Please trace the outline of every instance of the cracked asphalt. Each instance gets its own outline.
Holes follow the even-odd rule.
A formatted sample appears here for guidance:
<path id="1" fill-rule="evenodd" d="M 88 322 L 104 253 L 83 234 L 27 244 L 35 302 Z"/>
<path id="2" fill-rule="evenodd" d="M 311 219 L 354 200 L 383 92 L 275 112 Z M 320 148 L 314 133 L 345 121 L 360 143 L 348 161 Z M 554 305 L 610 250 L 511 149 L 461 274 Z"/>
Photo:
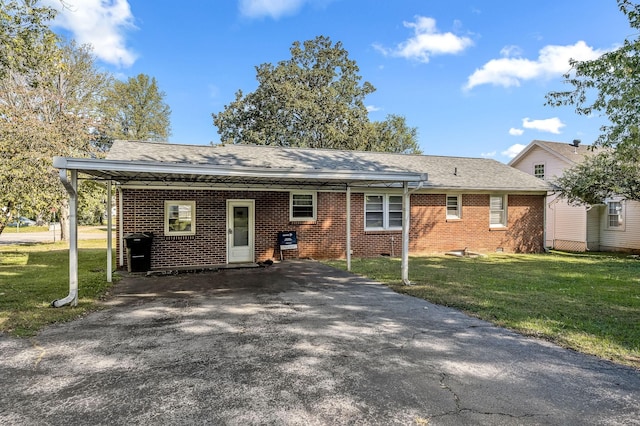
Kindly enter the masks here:
<path id="1" fill-rule="evenodd" d="M 290 261 L 264 268 L 157 277 L 128 276 L 118 283 L 104 309 L 69 323 L 50 326 L 33 339 L 0 338 L 0 425 L 242 424 L 323 425 L 345 424 L 464 425 L 640 425 L 640 372 L 554 346 L 547 342 L 521 336 L 453 310 L 393 292 L 383 285 L 310 261 Z"/>

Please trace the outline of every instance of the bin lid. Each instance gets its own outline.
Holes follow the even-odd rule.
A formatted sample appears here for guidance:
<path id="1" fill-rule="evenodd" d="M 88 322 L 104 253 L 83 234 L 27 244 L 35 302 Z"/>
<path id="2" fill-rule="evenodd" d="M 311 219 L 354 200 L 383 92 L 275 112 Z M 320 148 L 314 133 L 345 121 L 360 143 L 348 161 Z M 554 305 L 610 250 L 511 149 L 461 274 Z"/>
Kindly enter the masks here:
<path id="1" fill-rule="evenodd" d="M 133 233 L 124 237 L 125 240 L 131 240 L 133 241 L 147 239 L 152 239 L 154 234 L 150 233 Z"/>

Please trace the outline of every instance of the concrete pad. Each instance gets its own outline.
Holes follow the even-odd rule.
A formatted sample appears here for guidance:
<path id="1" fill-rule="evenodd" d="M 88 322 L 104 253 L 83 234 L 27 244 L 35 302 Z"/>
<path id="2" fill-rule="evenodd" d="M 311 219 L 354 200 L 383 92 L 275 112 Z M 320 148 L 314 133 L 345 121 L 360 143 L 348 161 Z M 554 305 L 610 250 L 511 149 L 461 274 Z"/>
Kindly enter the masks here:
<path id="1" fill-rule="evenodd" d="M 0 337 L 0 424 L 303 424 L 556 425 L 640 425 L 640 372 L 570 351 L 539 340 L 523 337 L 453 310 L 395 293 L 382 285 L 309 261 L 288 261 L 271 267 L 158 277 L 130 276 L 119 282 L 105 309 L 70 323 L 51 326 L 31 340 Z"/>

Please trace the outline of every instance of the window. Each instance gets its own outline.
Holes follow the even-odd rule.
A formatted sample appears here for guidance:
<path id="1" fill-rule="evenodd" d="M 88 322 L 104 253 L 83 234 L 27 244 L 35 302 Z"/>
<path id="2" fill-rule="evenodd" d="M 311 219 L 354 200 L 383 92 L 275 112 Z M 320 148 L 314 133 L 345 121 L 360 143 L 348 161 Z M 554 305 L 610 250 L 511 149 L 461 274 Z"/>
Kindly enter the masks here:
<path id="1" fill-rule="evenodd" d="M 534 176 L 538 178 L 543 179 L 545 178 L 545 165 L 543 164 L 535 164 L 534 167 Z"/>
<path id="2" fill-rule="evenodd" d="M 506 195 L 491 195 L 490 198 L 490 227 L 505 227 L 507 223 Z"/>
<path id="3" fill-rule="evenodd" d="M 402 229 L 402 195 L 365 195 L 365 229 L 369 230 L 398 229 Z"/>
<path id="4" fill-rule="evenodd" d="M 622 228 L 624 222 L 623 219 L 623 206 L 621 201 L 607 201 L 607 222 L 608 228 L 614 229 L 618 229 Z"/>
<path id="5" fill-rule="evenodd" d="M 316 192 L 290 192 L 290 221 L 297 221 L 316 220 L 316 213 L 317 197 Z"/>
<path id="6" fill-rule="evenodd" d="M 461 195 L 446 195 L 446 219 L 461 219 Z"/>
<path id="7" fill-rule="evenodd" d="M 195 235 L 196 231 L 195 214 L 195 201 L 165 201 L 165 218 L 164 231 L 165 235 Z"/>

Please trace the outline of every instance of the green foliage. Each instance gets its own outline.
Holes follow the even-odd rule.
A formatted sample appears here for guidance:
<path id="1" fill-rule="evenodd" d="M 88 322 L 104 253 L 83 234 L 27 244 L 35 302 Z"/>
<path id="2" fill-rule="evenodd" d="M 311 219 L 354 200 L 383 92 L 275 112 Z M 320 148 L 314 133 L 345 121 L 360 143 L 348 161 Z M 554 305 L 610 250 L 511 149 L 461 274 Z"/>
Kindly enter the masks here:
<path id="1" fill-rule="evenodd" d="M 475 316 L 522 333 L 548 339 L 563 346 L 640 368 L 640 261 L 619 255 L 598 253 L 578 254 L 559 253 L 535 255 L 492 255 L 482 258 L 462 258 L 441 256 L 411 257 L 409 270 L 412 286 L 402 285 L 400 278 L 400 260 L 392 258 L 356 259 L 352 260 L 352 271 L 385 283 L 395 290 L 439 304 L 460 309 Z M 334 261 L 329 264 L 344 268 L 344 261 Z"/>
<path id="2" fill-rule="evenodd" d="M 620 10 L 627 16 L 631 28 L 636 31 L 636 38 L 632 40 L 624 40 L 620 47 L 604 54 L 595 60 L 582 61 L 570 60 L 571 71 L 565 75 L 567 83 L 573 86 L 573 90 L 548 93 L 547 104 L 552 106 L 573 105 L 579 115 L 589 116 L 598 113 L 607 117 L 611 123 L 601 127 L 601 134 L 595 142 L 595 145 L 610 147 L 631 143 L 638 144 L 638 112 L 640 108 L 640 75 L 637 71 L 640 67 L 640 38 L 637 31 L 640 30 L 640 6 L 628 0 L 617 0 Z"/>
<path id="3" fill-rule="evenodd" d="M 222 143 L 235 143 L 297 147 L 402 152 L 419 152 L 416 140 L 416 130 L 407 127 L 403 117 L 391 116 L 383 123 L 370 123 L 364 99 L 376 89 L 368 82 L 361 83 L 357 62 L 351 60 L 340 42 L 333 44 L 328 37 L 320 36 L 302 43 L 294 42 L 290 50 L 292 58 L 275 64 L 266 63 L 256 67 L 258 84 L 256 91 L 245 95 L 241 90 L 237 92 L 235 100 L 220 113 L 212 115 L 214 124 L 218 129 Z"/>
<path id="4" fill-rule="evenodd" d="M 100 128 L 102 121 L 97 112 L 99 97 L 109 81 L 109 75 L 97 71 L 89 46 L 78 46 L 72 42 L 67 44 L 52 46 L 50 62 L 42 62 L 39 67 L 26 71 L 8 69 L 0 79 L 0 186 L 0 204 L 5 214 L 0 217 L 0 232 L 20 204 L 29 216 L 42 215 L 47 218 L 52 208 L 59 209 L 68 196 L 60 183 L 57 170 L 53 168 L 52 161 L 53 156 L 69 156 L 78 157 L 92 155 L 96 150 L 95 131 Z"/>
<path id="5" fill-rule="evenodd" d="M 564 171 L 564 175 L 554 181 L 554 185 L 558 188 L 557 192 L 573 204 L 599 204 L 613 196 L 620 196 L 626 199 L 640 201 L 640 169 L 638 165 L 640 161 L 640 150 L 636 149 L 629 150 L 620 146 L 616 151 L 607 150 L 588 158 L 584 162 Z"/>
<path id="6" fill-rule="evenodd" d="M 105 139 L 112 141 L 117 139 L 130 140 L 166 141 L 171 134 L 170 125 L 170 108 L 164 101 L 165 93 L 159 90 L 156 79 L 144 74 L 140 74 L 135 77 L 131 77 L 126 82 L 115 81 L 106 93 L 102 108 L 108 128 L 104 135 Z"/>
<path id="7" fill-rule="evenodd" d="M 0 77 L 4 77 L 9 70 L 27 73 L 31 70 L 39 68 L 43 62 L 50 61 L 50 50 L 57 42 L 57 36 L 48 28 L 47 23 L 55 17 L 56 13 L 55 9 L 46 6 L 42 7 L 38 6 L 38 0 L 0 0 Z"/>
<path id="8" fill-rule="evenodd" d="M 610 148 L 571 170 L 565 171 L 564 176 L 557 181 L 561 194 L 572 202 L 592 204 L 599 203 L 612 194 L 620 195 L 633 200 L 640 200 L 640 179 L 637 165 L 640 142 L 639 116 L 640 106 L 640 53 L 640 6 L 628 0 L 617 0 L 619 8 L 627 17 L 631 28 L 635 31 L 636 36 L 633 40 L 625 39 L 620 47 L 604 54 L 595 60 L 582 61 L 570 60 L 571 71 L 564 76 L 567 83 L 573 86 L 572 90 L 552 92 L 546 96 L 547 105 L 556 106 L 573 105 L 577 114 L 587 116 L 595 114 L 605 115 L 609 123 L 601 127 L 601 133 L 593 145 Z"/>

